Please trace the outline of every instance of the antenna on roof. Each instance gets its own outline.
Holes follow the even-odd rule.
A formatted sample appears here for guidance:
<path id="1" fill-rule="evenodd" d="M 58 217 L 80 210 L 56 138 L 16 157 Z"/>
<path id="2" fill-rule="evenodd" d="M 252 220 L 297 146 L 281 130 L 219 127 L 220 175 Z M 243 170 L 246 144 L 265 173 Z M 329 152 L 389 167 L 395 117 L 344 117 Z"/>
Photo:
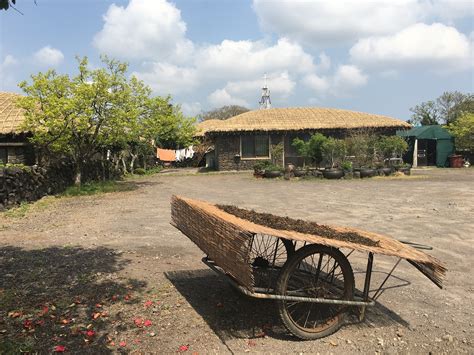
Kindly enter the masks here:
<path id="1" fill-rule="evenodd" d="M 262 92 L 260 102 L 259 100 L 260 109 L 267 109 L 271 108 L 270 90 L 268 89 L 267 82 L 267 75 L 265 72 L 264 77 L 264 85 L 262 88 Z"/>

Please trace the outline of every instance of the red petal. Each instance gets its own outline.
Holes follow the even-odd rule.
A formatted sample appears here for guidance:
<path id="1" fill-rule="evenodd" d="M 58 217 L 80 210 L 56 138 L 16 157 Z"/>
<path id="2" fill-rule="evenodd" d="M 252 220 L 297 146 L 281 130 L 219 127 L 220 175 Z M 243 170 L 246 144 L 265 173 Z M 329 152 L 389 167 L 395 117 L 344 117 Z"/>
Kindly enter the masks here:
<path id="1" fill-rule="evenodd" d="M 152 325 L 152 321 L 150 320 L 145 320 L 144 322 L 144 326 L 148 327 Z"/>
<path id="2" fill-rule="evenodd" d="M 179 348 L 179 352 L 184 352 L 188 350 L 189 348 L 189 346 L 187 345 L 181 345 Z"/>
<path id="3" fill-rule="evenodd" d="M 66 351 L 66 347 L 61 345 L 57 345 L 56 347 L 55 345 L 54 352 L 64 352 Z"/>
<path id="4" fill-rule="evenodd" d="M 134 320 L 134 322 L 137 327 L 141 327 L 143 324 L 143 320 L 140 318 L 138 318 Z"/>
<path id="5" fill-rule="evenodd" d="M 125 341 L 123 341 L 119 343 L 119 346 L 124 347 L 127 345 Z"/>
<path id="6" fill-rule="evenodd" d="M 149 307 L 153 305 L 153 302 L 151 301 L 146 301 L 144 304 L 145 307 Z"/>
<path id="7" fill-rule="evenodd" d="M 95 336 L 96 332 L 95 334 L 95 331 L 91 330 L 88 330 L 86 333 L 86 334 L 88 337 L 92 337 Z"/>

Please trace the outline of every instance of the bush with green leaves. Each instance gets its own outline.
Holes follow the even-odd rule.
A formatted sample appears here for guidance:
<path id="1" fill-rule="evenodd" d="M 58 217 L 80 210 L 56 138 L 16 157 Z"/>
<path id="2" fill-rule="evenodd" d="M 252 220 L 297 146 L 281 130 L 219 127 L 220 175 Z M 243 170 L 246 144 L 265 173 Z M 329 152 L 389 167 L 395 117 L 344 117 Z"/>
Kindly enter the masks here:
<path id="1" fill-rule="evenodd" d="M 253 166 L 254 172 L 257 173 L 262 172 L 269 166 L 273 164 L 270 161 L 266 160 L 262 161 L 260 161 Z"/>
<path id="2" fill-rule="evenodd" d="M 324 142 L 321 147 L 322 154 L 324 159 L 331 168 L 333 168 L 341 164 L 345 156 L 346 152 L 346 148 L 345 141 L 340 139 L 329 137 Z"/>
<path id="3" fill-rule="evenodd" d="M 402 156 L 408 149 L 408 144 L 403 137 L 396 136 L 381 136 L 375 144 L 375 147 L 379 156 L 383 159 L 388 159 Z"/>
<path id="4" fill-rule="evenodd" d="M 292 143 L 292 144 L 296 149 L 299 155 L 305 159 L 303 164 L 306 164 L 308 160 L 312 163 L 318 165 L 322 162 L 323 158 L 322 145 L 327 141 L 327 137 L 320 133 L 315 133 L 317 134 L 312 135 L 308 141 L 305 141 L 299 138 L 295 138 Z"/>
<path id="5" fill-rule="evenodd" d="M 360 167 L 373 165 L 376 157 L 375 154 L 375 145 L 377 138 L 373 132 L 366 130 L 358 130 L 351 132 L 349 137 L 345 138 L 346 151 L 346 155 L 354 157 L 354 162 L 356 166 Z"/>
<path id="6" fill-rule="evenodd" d="M 461 150 L 467 150 L 474 151 L 474 113 L 465 112 L 459 116 L 459 118 L 454 122 L 447 126 L 447 128 L 451 134 L 455 137 L 455 143 L 456 149 Z"/>

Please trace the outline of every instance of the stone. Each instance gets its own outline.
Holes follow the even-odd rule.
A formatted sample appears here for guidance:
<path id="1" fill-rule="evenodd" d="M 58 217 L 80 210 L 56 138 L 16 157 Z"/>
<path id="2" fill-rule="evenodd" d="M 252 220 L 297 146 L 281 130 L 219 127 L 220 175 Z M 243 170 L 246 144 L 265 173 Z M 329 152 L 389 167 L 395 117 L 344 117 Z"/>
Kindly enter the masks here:
<path id="1" fill-rule="evenodd" d="M 454 340 L 452 335 L 446 334 L 448 335 L 445 335 L 441 338 L 445 341 L 449 342 L 450 343 L 454 341 L 452 340 Z"/>

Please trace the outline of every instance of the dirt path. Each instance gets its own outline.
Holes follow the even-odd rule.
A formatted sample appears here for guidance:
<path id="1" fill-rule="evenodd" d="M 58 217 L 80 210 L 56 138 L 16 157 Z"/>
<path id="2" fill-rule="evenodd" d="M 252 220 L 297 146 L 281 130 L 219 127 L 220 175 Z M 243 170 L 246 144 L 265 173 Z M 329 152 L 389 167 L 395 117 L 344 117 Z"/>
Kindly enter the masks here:
<path id="1" fill-rule="evenodd" d="M 411 179 L 382 179 L 343 181 L 286 181 L 256 180 L 248 174 L 204 175 L 158 175 L 126 182 L 137 187 L 132 191 L 87 197 L 57 199 L 47 207 L 16 219 L 0 214 L 0 343 L 5 347 L 50 351 L 59 344 L 74 352 L 171 352 L 182 351 L 202 353 L 251 352 L 300 353 L 407 352 L 414 353 L 443 352 L 472 353 L 474 348 L 474 282 L 471 276 L 474 250 L 474 169 L 444 170 L 418 170 Z M 449 269 L 445 290 L 439 290 L 407 263 L 402 263 L 391 285 L 404 283 L 409 285 L 387 290 L 364 323 L 345 326 L 337 333 L 322 340 L 307 342 L 296 341 L 283 330 L 272 303 L 248 299 L 235 292 L 201 263 L 202 252 L 184 236 L 170 225 L 169 199 L 174 194 L 322 223 L 357 227 L 394 236 L 399 239 L 432 245 L 435 249 L 431 253 L 447 263 Z M 375 257 L 375 267 L 388 272 L 392 259 Z M 359 288 L 361 281 L 357 273 L 365 268 L 362 257 L 356 258 L 354 270 Z M 377 272 L 375 282 L 385 275 Z"/>

